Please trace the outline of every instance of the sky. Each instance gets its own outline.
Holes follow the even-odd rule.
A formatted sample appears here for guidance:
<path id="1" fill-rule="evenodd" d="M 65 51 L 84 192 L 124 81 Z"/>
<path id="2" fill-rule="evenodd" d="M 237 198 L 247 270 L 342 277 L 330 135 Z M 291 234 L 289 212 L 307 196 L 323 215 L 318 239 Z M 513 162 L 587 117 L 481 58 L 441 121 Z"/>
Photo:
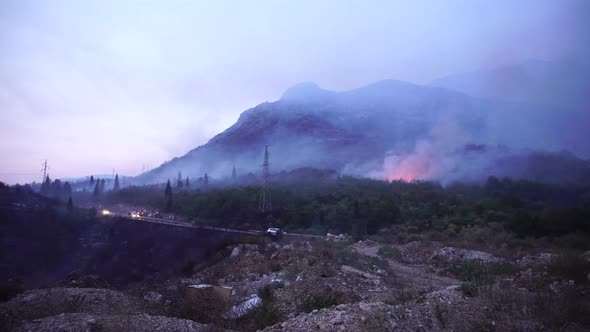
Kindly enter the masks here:
<path id="1" fill-rule="evenodd" d="M 517 63 L 530 59 L 553 60 L 588 55 L 589 2 L 582 0 L 555 0 L 343 1 L 298 0 L 294 1 L 189 1 L 109 0 L 93 1 L 63 0 L 0 0 L 0 181 L 9 183 L 41 181 L 41 163 L 47 159 L 52 179 L 116 173 L 127 175 L 136 175 L 199 146 L 235 122 L 241 112 L 262 102 L 277 100 L 288 87 L 303 81 L 312 81 L 327 89 L 341 91 L 389 78 L 424 84 L 450 74 Z"/>

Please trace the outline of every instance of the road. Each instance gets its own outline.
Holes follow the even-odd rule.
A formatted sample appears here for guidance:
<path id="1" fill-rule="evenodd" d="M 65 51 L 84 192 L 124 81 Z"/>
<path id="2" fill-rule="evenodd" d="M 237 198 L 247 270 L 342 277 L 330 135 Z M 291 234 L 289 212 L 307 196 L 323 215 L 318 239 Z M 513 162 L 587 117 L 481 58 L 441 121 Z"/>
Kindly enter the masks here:
<path id="1" fill-rule="evenodd" d="M 108 215 L 105 215 L 105 217 L 111 216 L 115 216 L 138 221 L 142 221 L 161 224 L 179 227 L 198 229 L 210 230 L 233 233 L 245 234 L 250 235 L 262 235 L 266 232 L 255 230 L 242 230 L 218 227 L 194 224 L 190 223 L 151 217 L 131 217 L 129 214 L 111 211 Z M 297 233 L 283 232 L 283 236 L 295 237 L 316 238 L 320 239 L 325 237 L 321 236 L 308 234 Z"/>

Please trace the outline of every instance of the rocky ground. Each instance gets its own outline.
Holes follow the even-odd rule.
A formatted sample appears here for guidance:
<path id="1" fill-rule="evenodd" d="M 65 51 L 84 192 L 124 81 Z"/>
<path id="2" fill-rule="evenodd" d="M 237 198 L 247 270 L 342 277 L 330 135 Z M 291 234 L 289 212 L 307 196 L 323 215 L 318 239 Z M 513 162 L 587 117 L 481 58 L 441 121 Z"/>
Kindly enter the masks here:
<path id="1" fill-rule="evenodd" d="M 346 237 L 331 236 L 327 241 L 284 240 L 276 242 L 258 239 L 223 249 L 210 262 L 195 265 L 191 277 L 137 283 L 115 290 L 95 287 L 108 287 L 95 278 L 85 276 L 75 277 L 61 283 L 61 287 L 25 292 L 0 305 L 3 329 L 18 331 L 201 331 L 208 330 L 321 331 L 525 331 L 558 330 L 583 331 L 590 329 L 590 321 L 588 253 L 572 256 L 550 253 L 531 253 L 513 260 L 496 257 L 488 253 L 451 247 L 433 241 L 419 241 L 396 245 L 365 241 L 355 242 Z M 187 285 L 204 283 L 233 287 L 231 303 L 223 306 L 212 302 L 196 304 L 187 302 Z"/>

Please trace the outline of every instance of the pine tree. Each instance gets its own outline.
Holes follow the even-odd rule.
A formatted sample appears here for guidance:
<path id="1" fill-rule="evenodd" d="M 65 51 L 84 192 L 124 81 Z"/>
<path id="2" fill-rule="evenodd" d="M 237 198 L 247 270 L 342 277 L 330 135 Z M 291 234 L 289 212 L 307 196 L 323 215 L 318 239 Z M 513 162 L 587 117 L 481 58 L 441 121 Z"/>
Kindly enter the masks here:
<path id="1" fill-rule="evenodd" d="M 190 185 L 189 181 L 189 177 L 187 175 L 186 179 L 185 186 L 186 187 L 188 188 Z"/>
<path id="2" fill-rule="evenodd" d="M 237 176 L 235 166 L 233 166 L 232 175 L 232 179 L 234 183 L 237 181 Z"/>
<path id="3" fill-rule="evenodd" d="M 45 195 L 48 195 L 50 191 L 51 185 L 51 181 L 49 175 L 47 175 L 44 182 L 42 183 L 41 188 L 41 193 Z"/>
<path id="4" fill-rule="evenodd" d="M 166 208 L 165 206 L 166 211 L 170 212 L 172 209 L 172 190 L 170 182 L 170 180 L 168 180 L 166 185 L 165 192 Z"/>
<path id="5" fill-rule="evenodd" d="M 71 195 L 72 192 L 72 188 L 69 182 L 67 181 L 66 181 L 63 186 L 63 188 L 64 194 L 69 195 Z"/>
<path id="6" fill-rule="evenodd" d="M 183 186 L 182 176 L 181 171 L 179 171 L 177 181 L 177 188 L 182 188 Z"/>
<path id="7" fill-rule="evenodd" d="M 165 197 L 167 198 L 172 197 L 172 190 L 170 182 L 170 180 L 168 180 L 166 185 L 165 192 Z"/>
<path id="8" fill-rule="evenodd" d="M 95 186 L 93 192 L 93 196 L 99 196 L 100 192 L 100 181 L 98 181 L 100 180 L 96 181 Z"/>
<path id="9" fill-rule="evenodd" d="M 93 175 L 91 175 L 90 180 L 90 185 L 93 185 L 94 183 L 94 179 Z"/>
<path id="10" fill-rule="evenodd" d="M 206 189 L 208 186 L 209 181 L 207 173 L 205 173 L 204 178 L 204 185 Z"/>
<path id="11" fill-rule="evenodd" d="M 104 193 L 106 188 L 105 183 L 105 179 L 103 179 L 105 178 L 101 179 L 100 184 L 100 193 Z"/>
<path id="12" fill-rule="evenodd" d="M 116 174 L 114 182 L 114 185 L 113 190 L 115 191 L 119 191 L 120 189 L 120 185 L 119 181 L 118 174 Z"/>
<path id="13" fill-rule="evenodd" d="M 73 204 L 72 197 L 70 196 L 67 203 L 67 209 L 68 211 L 72 211 L 73 209 Z"/>
<path id="14" fill-rule="evenodd" d="M 55 179 L 51 185 L 50 190 L 50 194 L 53 196 L 61 196 L 63 189 L 61 182 L 59 179 Z"/>

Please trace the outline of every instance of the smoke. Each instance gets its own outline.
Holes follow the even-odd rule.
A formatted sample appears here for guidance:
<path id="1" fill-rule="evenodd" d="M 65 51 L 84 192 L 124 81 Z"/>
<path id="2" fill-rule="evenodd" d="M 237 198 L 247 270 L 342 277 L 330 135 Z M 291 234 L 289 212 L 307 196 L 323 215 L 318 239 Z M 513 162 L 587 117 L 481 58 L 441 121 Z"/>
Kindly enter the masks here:
<path id="1" fill-rule="evenodd" d="M 459 167 L 457 159 L 456 152 L 471 140 L 473 137 L 459 126 L 455 116 L 448 115 L 435 123 L 426 139 L 421 139 L 416 141 L 413 151 L 405 153 L 394 150 L 390 150 L 385 157 L 383 161 L 382 170 L 370 172 L 367 176 L 390 181 L 395 180 L 411 181 L 416 180 L 435 180 L 444 179 L 450 176 Z"/>

